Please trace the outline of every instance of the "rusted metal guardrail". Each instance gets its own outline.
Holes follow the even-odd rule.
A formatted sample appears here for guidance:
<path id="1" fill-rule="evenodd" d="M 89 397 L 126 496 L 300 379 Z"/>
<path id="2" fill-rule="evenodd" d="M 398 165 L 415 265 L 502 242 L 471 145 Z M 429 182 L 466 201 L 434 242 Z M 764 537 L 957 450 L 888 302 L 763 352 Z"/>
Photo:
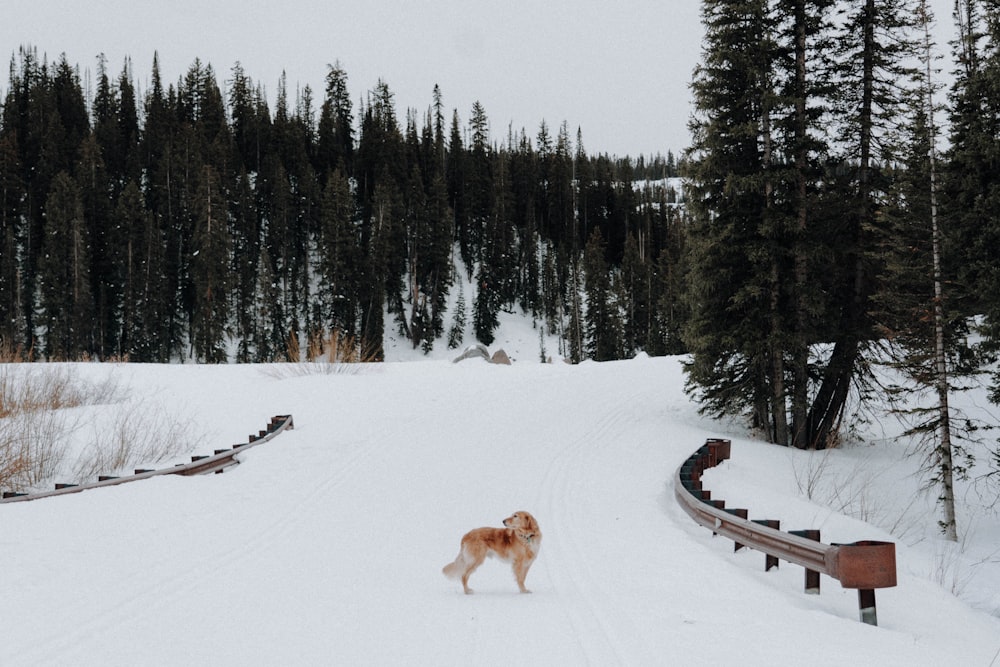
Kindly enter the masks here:
<path id="1" fill-rule="evenodd" d="M 136 469 L 134 475 L 115 477 L 102 475 L 96 482 L 77 484 L 56 483 L 54 490 L 34 493 L 3 492 L 0 503 L 8 503 L 39 499 L 132 482 L 156 476 L 172 474 L 188 476 L 222 472 L 228 468 L 239 464 L 236 455 L 251 448 L 269 441 L 284 431 L 294 429 L 292 415 L 278 415 L 271 419 L 266 429 L 249 436 L 248 442 L 236 444 L 227 449 L 216 449 L 213 455 L 197 455 L 191 457 L 191 462 L 161 469 Z"/>
<path id="2" fill-rule="evenodd" d="M 861 622 L 878 625 L 874 589 L 896 586 L 895 544 L 891 542 L 863 541 L 847 544 L 822 544 L 818 530 L 782 532 L 777 520 L 749 520 L 747 509 L 726 509 L 724 500 L 712 499 L 710 491 L 702 487 L 701 478 L 703 471 L 731 458 L 731 440 L 710 439 L 677 469 L 674 482 L 675 496 L 681 507 L 698 523 L 734 541 L 737 550 L 744 546 L 766 553 L 765 570 L 777 566 L 779 559 L 806 567 L 806 592 L 819 594 L 819 573 L 825 574 L 840 581 L 843 588 L 858 589 Z"/>

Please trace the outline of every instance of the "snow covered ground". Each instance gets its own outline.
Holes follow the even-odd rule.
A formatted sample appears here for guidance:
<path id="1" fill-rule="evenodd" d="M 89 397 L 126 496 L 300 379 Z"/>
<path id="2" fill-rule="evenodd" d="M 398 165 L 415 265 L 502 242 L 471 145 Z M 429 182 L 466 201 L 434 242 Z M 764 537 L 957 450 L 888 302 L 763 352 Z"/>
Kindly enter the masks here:
<path id="1" fill-rule="evenodd" d="M 122 401 L 150 404 L 190 424 L 194 454 L 244 441 L 274 414 L 293 413 L 296 428 L 242 455 L 242 464 L 223 475 L 189 478 L 169 476 L 56 498 L 0 506 L 0 665 L 736 665 L 1000 665 L 1000 520 L 971 486 L 961 493 L 965 540 L 956 549 L 936 538 L 933 498 L 917 493 L 916 462 L 886 440 L 892 425 L 869 429 L 865 442 L 820 454 L 762 445 L 734 426 L 701 418 L 685 394 L 678 358 L 642 358 L 616 363 L 542 364 L 539 334 L 523 323 L 506 322 L 497 343 L 516 360 L 506 367 L 475 359 L 452 364 L 453 351 L 438 351 L 428 359 L 399 343 L 388 346 L 389 363 L 349 367 L 340 373 L 289 373 L 267 366 L 73 364 L 81 379 L 115 378 Z M 781 518 L 783 528 L 820 528 L 826 543 L 878 538 L 897 542 L 898 587 L 877 591 L 879 627 L 859 623 L 856 593 L 823 576 L 821 596 L 804 595 L 802 569 L 787 563 L 765 574 L 760 552 L 733 552 L 732 543 L 695 524 L 674 502 L 671 481 L 674 470 L 708 437 L 732 437 L 733 458 L 704 477 L 714 496 L 750 509 L 751 518 Z M 532 595 L 520 595 L 507 566 L 490 560 L 472 577 L 472 597 L 440 572 L 456 555 L 461 534 L 474 527 L 492 525 L 519 508 L 534 513 L 544 534 L 540 555 L 526 580 Z M 79 408 L 96 419 L 116 406 Z"/>

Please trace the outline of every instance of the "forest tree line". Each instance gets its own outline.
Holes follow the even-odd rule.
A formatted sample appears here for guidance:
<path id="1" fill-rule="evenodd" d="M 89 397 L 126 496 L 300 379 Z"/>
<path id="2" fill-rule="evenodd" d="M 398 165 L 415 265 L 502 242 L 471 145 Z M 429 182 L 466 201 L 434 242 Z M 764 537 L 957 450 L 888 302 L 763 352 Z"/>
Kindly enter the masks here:
<path id="1" fill-rule="evenodd" d="M 0 342 L 9 355 L 60 360 L 90 358 L 158 362 L 177 360 L 261 362 L 289 359 L 302 341 L 321 342 L 334 335 L 354 342 L 369 359 L 381 359 L 386 312 L 414 346 L 459 345 L 467 316 L 478 341 L 491 344 L 500 311 L 519 309 L 565 341 L 566 357 L 612 359 L 644 349 L 656 354 L 680 350 L 680 261 L 684 229 L 673 191 L 663 184 L 678 169 L 672 154 L 632 159 L 586 154 L 581 133 L 541 124 L 531 137 L 523 129 L 493 136 L 485 109 L 477 102 L 464 123 L 455 109 L 449 115 L 437 86 L 426 110 L 398 112 L 390 86 L 381 80 L 354 108 L 343 67 L 331 65 L 319 96 L 306 86 L 291 99 L 283 76 L 272 111 L 263 90 L 237 63 L 221 84 L 212 66 L 196 60 L 177 82 L 165 84 L 154 56 L 148 91 L 139 96 L 129 61 L 115 77 L 103 56 L 97 60 L 93 91 L 84 91 L 79 69 L 64 56 L 51 63 L 28 46 L 11 58 L 10 78 L 0 118 Z M 456 294 L 459 306 L 449 322 L 444 309 L 460 269 L 475 283 L 471 294 Z"/>

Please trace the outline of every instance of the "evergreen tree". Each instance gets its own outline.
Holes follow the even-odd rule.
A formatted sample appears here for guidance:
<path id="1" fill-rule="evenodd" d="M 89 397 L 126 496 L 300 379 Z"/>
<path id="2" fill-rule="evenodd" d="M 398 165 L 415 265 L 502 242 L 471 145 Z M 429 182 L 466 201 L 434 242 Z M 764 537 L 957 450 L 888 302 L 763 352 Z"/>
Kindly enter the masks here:
<path id="1" fill-rule="evenodd" d="M 239 164 L 249 173 L 258 173 L 262 170 L 263 157 L 262 153 L 267 140 L 267 127 L 270 121 L 261 115 L 259 91 L 255 90 L 252 80 L 245 72 L 241 64 L 237 62 L 232 69 L 232 78 L 229 83 L 228 100 L 231 119 L 231 131 Z"/>
<path id="2" fill-rule="evenodd" d="M 51 360 L 73 360 L 94 352 L 94 307 L 91 293 L 89 243 L 87 226 L 84 217 L 79 187 L 66 172 L 61 172 L 54 178 L 46 206 L 43 252 L 39 266 L 40 300 L 45 336 L 45 356 Z"/>
<path id="3" fill-rule="evenodd" d="M 453 212 L 455 238 L 458 244 L 460 256 L 464 264 L 467 278 L 471 280 L 475 267 L 472 252 L 472 243 L 470 229 L 466 162 L 467 157 L 462 138 L 458 114 L 454 111 L 451 122 L 448 147 L 446 173 L 449 203 Z"/>
<path id="4" fill-rule="evenodd" d="M 962 315 L 983 315 L 984 351 L 994 355 L 1000 350 L 1000 279 L 995 250 L 1000 239 L 1000 174 L 995 167 L 1000 161 L 1000 70 L 1000 28 L 993 3 L 976 0 L 962 0 L 955 5 L 960 34 L 955 44 L 955 59 L 958 66 L 951 93 L 950 146 L 943 175 L 944 221 L 947 231 L 945 244 L 962 257 L 958 267 L 958 282 L 968 294 L 959 308 Z M 1000 398 L 1000 375 L 994 379 L 994 398 Z"/>
<path id="5" fill-rule="evenodd" d="M 273 362 L 280 359 L 287 360 L 285 339 L 286 331 L 284 327 L 280 304 L 281 300 L 281 293 L 273 263 L 266 244 L 261 244 L 258 262 L 256 300 L 254 311 L 254 322 L 251 345 L 256 363 Z"/>
<path id="6" fill-rule="evenodd" d="M 780 293 L 780 277 L 783 272 L 781 238 L 766 238 L 759 234 L 770 217 L 767 183 L 767 126 L 773 99 L 774 22 L 765 0 L 721 0 L 704 2 L 702 12 L 706 33 L 702 64 L 697 69 L 693 86 L 696 112 L 692 122 L 693 144 L 686 164 L 693 218 L 690 233 L 687 299 L 692 312 L 683 336 L 694 356 L 686 368 L 691 389 L 698 394 L 703 410 L 715 414 L 745 414 L 755 427 L 768 429 L 771 439 L 784 442 L 783 428 L 772 429 L 772 412 L 780 411 L 784 419 L 784 369 L 772 363 L 784 355 L 783 323 L 776 319 L 784 310 L 771 304 Z"/>
<path id="7" fill-rule="evenodd" d="M 254 361 L 253 342 L 256 336 L 255 309 L 261 240 L 262 233 L 259 212 L 249 174 L 244 169 L 237 180 L 232 207 L 232 256 L 231 260 L 235 319 L 235 333 L 237 340 L 236 361 L 242 363 Z"/>
<path id="8" fill-rule="evenodd" d="M 543 250 L 541 281 L 541 298 L 546 330 L 551 336 L 561 332 L 562 322 L 563 285 L 559 278 L 555 251 L 548 243 Z"/>
<path id="9" fill-rule="evenodd" d="M 231 245 L 227 207 L 217 173 L 213 167 L 207 165 L 201 169 L 200 182 L 194 205 L 196 220 L 192 247 L 191 274 L 194 297 L 194 310 L 192 314 L 191 331 L 193 354 L 196 359 L 210 363 L 222 363 L 227 361 L 226 336 L 228 330 L 230 273 L 228 269 Z"/>
<path id="10" fill-rule="evenodd" d="M 1 131 L 4 125 L 0 125 L 0 314 L 0 345 L 9 352 L 23 346 L 27 338 L 26 323 L 22 309 L 23 300 L 19 293 L 23 258 L 22 254 L 24 226 L 21 215 L 25 193 L 14 135 Z"/>
<path id="11" fill-rule="evenodd" d="M 448 346 L 451 350 L 457 348 L 463 341 L 466 324 L 466 305 L 464 293 L 464 288 L 459 293 L 453 313 L 453 319 L 448 336 Z"/>
<path id="12" fill-rule="evenodd" d="M 1000 346 L 1000 313 L 996 291 L 1000 283 L 995 254 L 995 244 L 1000 237 L 1000 181 L 994 168 L 1000 158 L 1000 122 L 997 115 L 1000 110 L 1000 34 L 995 3 L 965 0 L 955 3 L 955 17 L 960 32 L 953 46 L 957 70 L 951 93 L 950 148 L 943 172 L 942 197 L 936 237 L 940 254 L 934 273 L 956 279 L 945 280 L 944 295 L 933 302 L 936 331 L 944 349 L 938 351 L 934 377 L 923 380 L 937 387 L 939 417 L 929 416 L 923 425 L 935 430 L 934 446 L 927 447 L 926 471 L 930 474 L 930 482 L 938 488 L 943 513 L 941 528 L 947 538 L 956 541 L 958 533 L 954 504 L 954 479 L 964 477 L 971 455 L 962 440 L 967 440 L 968 420 L 950 417 L 947 395 L 969 364 L 962 364 L 962 346 L 953 344 L 955 320 L 962 322 L 971 315 L 981 315 L 983 342 L 977 351 L 986 354 L 975 363 L 992 360 Z M 1000 402 L 1000 375 L 994 374 L 992 402 Z M 994 448 L 992 458 L 1000 464 L 1000 453 Z"/>
<path id="13" fill-rule="evenodd" d="M 118 255 L 122 251 L 113 219 L 112 203 L 116 195 L 94 134 L 90 134 L 84 141 L 80 149 L 80 159 L 75 172 L 80 187 L 84 216 L 88 225 L 91 265 L 89 273 L 91 277 L 91 293 L 94 297 L 97 321 L 95 328 L 97 337 L 96 352 L 102 358 L 116 352 L 120 346 L 117 337 L 120 328 L 118 320 L 121 303 L 122 279 Z"/>
<path id="14" fill-rule="evenodd" d="M 962 442 L 970 440 L 974 422 L 951 408 L 951 395 L 962 388 L 955 383 L 978 369 L 965 342 L 968 334 L 967 319 L 957 315 L 951 296 L 954 279 L 943 261 L 935 117 L 930 34 L 930 15 L 925 2 L 921 2 L 917 12 L 924 24 L 926 41 L 922 57 L 927 67 L 911 100 L 913 107 L 905 162 L 896 182 L 898 204 L 890 212 L 891 227 L 886 243 L 886 289 L 876 297 L 879 318 L 893 344 L 893 366 L 901 372 L 906 384 L 889 386 L 890 396 L 901 396 L 910 406 L 899 410 L 910 423 L 907 435 L 916 436 L 926 452 L 924 468 L 929 474 L 929 484 L 937 488 L 939 501 L 943 509 L 942 530 L 948 539 L 957 540 L 954 481 L 965 476 L 971 454 Z"/>
<path id="15" fill-rule="evenodd" d="M 626 237 L 621 268 L 620 290 L 618 299 L 623 315 L 623 346 L 628 354 L 641 350 L 649 350 L 649 343 L 653 337 L 652 304 L 653 292 L 650 265 L 644 254 L 649 250 L 641 246 L 635 235 L 630 232 Z"/>
<path id="16" fill-rule="evenodd" d="M 352 338 L 357 335 L 357 286 L 360 257 L 357 256 L 357 241 L 354 224 L 353 200 L 346 177 L 338 168 L 329 175 L 324 191 L 320 211 L 318 246 L 318 269 L 320 280 L 317 296 L 320 303 L 320 320 L 331 332 L 338 331 Z"/>
<path id="17" fill-rule="evenodd" d="M 618 310 L 608 266 L 605 260 L 605 251 L 604 242 L 599 228 L 594 228 L 584 252 L 583 266 L 584 276 L 584 289 L 586 297 L 586 312 L 584 318 L 585 350 L 588 357 L 597 361 L 606 361 L 623 358 L 621 320 Z"/>
<path id="18" fill-rule="evenodd" d="M 575 260 L 569 263 L 569 281 L 567 297 L 567 302 L 565 309 L 568 313 L 568 321 L 564 334 L 569 361 L 575 364 L 580 363 L 586 356 L 583 306 L 580 293 L 581 287 L 580 264 Z"/>
<path id="19" fill-rule="evenodd" d="M 347 84 L 347 74 L 338 62 L 328 66 L 326 81 L 325 97 L 321 109 L 318 127 L 318 140 L 319 170 L 322 175 L 339 167 L 346 173 L 350 173 L 353 168 L 354 146 L 353 114 L 352 105 Z"/>
<path id="20" fill-rule="evenodd" d="M 453 213 L 448 204 L 447 185 L 442 174 L 438 173 L 432 180 L 427 200 L 428 216 L 431 226 L 422 255 L 426 258 L 426 273 L 428 277 L 424 280 L 425 290 L 430 307 L 430 325 L 424 342 L 441 337 L 444 332 L 444 318 L 447 306 L 447 300 L 453 280 L 452 247 L 454 236 Z"/>
<path id="21" fill-rule="evenodd" d="M 838 101 L 842 143 L 847 153 L 844 160 L 849 177 L 841 202 L 846 206 L 845 214 L 836 218 L 842 224 L 837 231 L 837 261 L 831 268 L 835 314 L 834 346 L 824 369 L 822 381 L 810 408 L 805 439 L 796 444 L 824 447 L 832 438 L 841 421 L 852 385 L 868 377 L 865 345 L 876 337 L 875 324 L 870 318 L 871 302 L 883 269 L 874 255 L 868 252 L 873 234 L 881 219 L 880 211 L 890 180 L 877 166 L 896 160 L 899 153 L 897 119 L 903 117 L 903 100 L 899 93 L 900 81 L 908 78 L 904 63 L 913 57 L 915 52 L 911 34 L 913 9 L 909 2 L 864 0 L 850 11 L 840 39 L 841 72 Z"/>
<path id="22" fill-rule="evenodd" d="M 473 263 L 482 261 L 486 230 L 489 219 L 494 210 L 493 161 L 490 143 L 489 125 L 485 110 L 477 100 L 473 106 L 469 126 L 471 141 L 466 165 L 467 173 L 467 189 L 469 209 L 469 216 L 466 229 L 460 231 L 463 235 L 460 239 L 460 246 L 464 246 L 463 257 L 467 262 Z"/>
<path id="23" fill-rule="evenodd" d="M 118 260 L 123 279 L 120 341 L 117 353 L 128 360 L 138 362 L 169 362 L 169 346 L 160 324 L 164 319 L 167 303 L 162 291 L 164 286 L 164 246 L 161 231 L 156 224 L 156 219 L 147 208 L 138 185 L 135 181 L 130 181 L 121 194 L 115 210 L 115 227 L 126 241 Z"/>

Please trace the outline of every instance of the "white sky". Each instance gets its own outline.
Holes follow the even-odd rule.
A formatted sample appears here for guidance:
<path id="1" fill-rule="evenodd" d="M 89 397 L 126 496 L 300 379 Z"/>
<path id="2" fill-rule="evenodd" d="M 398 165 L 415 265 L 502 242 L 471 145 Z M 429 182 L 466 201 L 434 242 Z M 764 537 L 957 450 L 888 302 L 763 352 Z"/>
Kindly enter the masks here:
<path id="1" fill-rule="evenodd" d="M 355 103 L 382 78 L 395 94 L 400 119 L 411 106 L 422 112 L 431 104 L 433 85 L 440 84 L 447 110 L 456 109 L 465 124 L 474 101 L 481 101 L 488 115 L 495 140 L 506 137 L 508 126 L 534 137 L 543 118 L 554 132 L 565 120 L 574 141 L 579 126 L 587 152 L 626 155 L 681 152 L 688 142 L 689 82 L 701 48 L 700 3 L 695 0 L 618 0 L 614 3 L 589 0 L 526 1 L 440 0 L 432 3 L 401 0 L 302 0 L 282 3 L 229 0 L 104 0 L 100 3 L 5 0 L 0 29 L 0 54 L 8 58 L 23 44 L 31 44 L 53 61 L 62 52 L 83 71 L 96 69 L 96 55 L 106 53 L 111 75 L 119 74 L 126 56 L 131 56 L 136 84 L 146 90 L 154 51 L 158 51 L 164 80 L 174 83 L 197 57 L 213 66 L 221 85 L 228 79 L 234 62 L 241 62 L 247 75 L 265 87 L 272 99 L 282 70 L 286 71 L 290 96 L 298 86 L 311 85 L 316 100 L 321 100 L 327 64 L 338 60 L 347 72 Z M 950 0 L 931 0 L 945 35 L 950 32 Z M 2 76 L 0 88 L 5 91 L 9 80 Z"/>

